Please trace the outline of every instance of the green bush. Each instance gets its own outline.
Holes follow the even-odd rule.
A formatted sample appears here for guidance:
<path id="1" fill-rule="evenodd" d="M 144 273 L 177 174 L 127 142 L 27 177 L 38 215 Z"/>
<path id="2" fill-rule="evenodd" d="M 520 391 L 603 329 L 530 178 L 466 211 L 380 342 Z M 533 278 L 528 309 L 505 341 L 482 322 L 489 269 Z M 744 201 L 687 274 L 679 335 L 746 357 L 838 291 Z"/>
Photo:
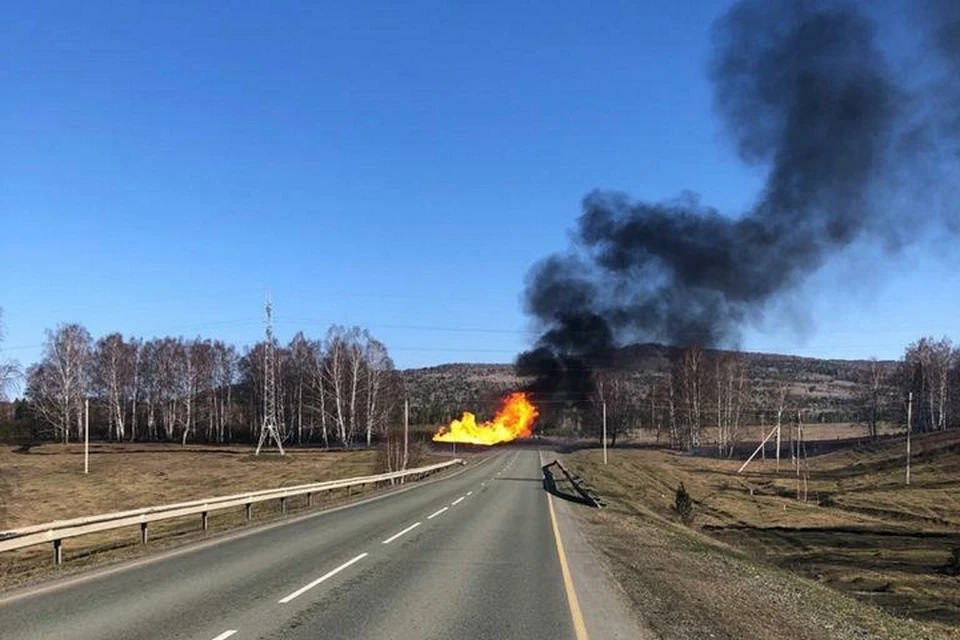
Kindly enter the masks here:
<path id="1" fill-rule="evenodd" d="M 689 525 L 693 519 L 693 502 L 690 496 L 686 490 L 684 485 L 681 481 L 680 487 L 676 490 L 674 508 L 680 517 L 683 523 Z"/>

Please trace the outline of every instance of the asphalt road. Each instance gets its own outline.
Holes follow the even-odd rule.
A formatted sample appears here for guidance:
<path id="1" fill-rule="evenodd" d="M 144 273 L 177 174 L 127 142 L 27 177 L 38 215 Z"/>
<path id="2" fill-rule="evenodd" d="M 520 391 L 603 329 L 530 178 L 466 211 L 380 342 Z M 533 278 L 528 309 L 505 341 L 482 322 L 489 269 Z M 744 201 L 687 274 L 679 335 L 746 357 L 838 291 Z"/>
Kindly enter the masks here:
<path id="1" fill-rule="evenodd" d="M 420 485 L 380 499 L 220 539 L 130 565 L 0 599 L 0 639 L 128 640 L 146 638 L 216 640 L 253 638 L 336 639 L 576 638 L 580 619 L 569 593 L 577 589 L 558 551 L 553 510 L 541 483 L 540 457 L 534 450 L 503 451 L 453 477 Z"/>

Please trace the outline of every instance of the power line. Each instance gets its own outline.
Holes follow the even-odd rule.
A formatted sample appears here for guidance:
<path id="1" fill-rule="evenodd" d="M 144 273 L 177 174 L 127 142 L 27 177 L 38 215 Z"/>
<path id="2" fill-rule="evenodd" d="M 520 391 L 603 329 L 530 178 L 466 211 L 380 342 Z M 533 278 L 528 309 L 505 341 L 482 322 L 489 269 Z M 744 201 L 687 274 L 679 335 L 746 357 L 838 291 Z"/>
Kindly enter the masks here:
<path id="1" fill-rule="evenodd" d="M 429 326 L 421 325 L 391 324 L 376 324 L 360 323 L 364 328 L 371 329 L 398 330 L 443 332 L 520 335 L 528 335 L 532 332 L 518 329 L 486 328 L 472 327 Z M 278 321 L 278 324 L 295 324 L 299 323 L 312 324 L 327 324 L 329 320 L 312 318 L 292 318 Z"/>

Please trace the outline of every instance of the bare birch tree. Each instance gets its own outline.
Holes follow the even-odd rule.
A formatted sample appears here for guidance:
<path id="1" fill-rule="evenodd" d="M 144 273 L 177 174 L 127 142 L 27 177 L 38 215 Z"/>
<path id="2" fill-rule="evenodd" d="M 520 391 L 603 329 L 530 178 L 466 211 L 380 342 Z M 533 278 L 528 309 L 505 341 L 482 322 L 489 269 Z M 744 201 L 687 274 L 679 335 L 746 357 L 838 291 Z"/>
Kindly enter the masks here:
<path id="1" fill-rule="evenodd" d="M 887 403 L 886 392 L 888 380 L 888 372 L 876 358 L 872 358 L 860 374 L 860 380 L 864 387 L 863 393 L 860 399 L 866 408 L 867 415 L 865 416 L 869 434 L 872 439 L 876 439 L 879 435 L 879 424 Z"/>
<path id="2" fill-rule="evenodd" d="M 108 437 L 118 440 L 123 440 L 127 433 L 128 415 L 135 413 L 134 398 L 136 393 L 135 384 L 137 369 L 137 350 L 138 346 L 136 342 L 126 342 L 121 334 L 117 333 L 100 338 L 96 343 L 93 353 L 91 370 L 93 387 L 100 396 L 108 419 Z"/>
<path id="3" fill-rule="evenodd" d="M 366 372 L 365 415 L 367 446 L 371 446 L 372 434 L 385 432 L 389 427 L 389 420 L 398 400 L 397 391 L 399 384 L 392 360 L 389 356 L 385 345 L 364 332 L 363 354 Z"/>
<path id="4" fill-rule="evenodd" d="M 20 365 L 17 361 L 0 357 L 0 401 L 4 401 L 8 399 L 8 391 L 15 386 L 20 377 L 21 373 Z M 4 309 L 0 308 L 0 343 L 2 343 L 6 336 L 5 327 L 2 320 L 3 310 Z"/>
<path id="5" fill-rule="evenodd" d="M 715 370 L 714 379 L 716 390 L 715 400 L 716 406 L 718 455 L 728 457 L 732 456 L 740 436 L 741 422 L 748 399 L 746 366 L 736 353 L 718 355 L 715 359 Z"/>
<path id="6" fill-rule="evenodd" d="M 343 327 L 330 327 L 325 344 L 324 375 L 326 386 L 329 390 L 331 402 L 328 408 L 337 437 L 343 446 L 348 446 L 348 407 L 346 395 L 348 384 L 349 355 Z"/>
<path id="7" fill-rule="evenodd" d="M 28 373 L 27 394 L 40 418 L 51 426 L 64 443 L 69 443 L 71 427 L 79 438 L 83 417 L 83 402 L 89 386 L 89 368 L 92 346 L 92 340 L 88 331 L 79 324 L 63 324 L 54 331 L 48 331 L 41 362 L 31 368 Z"/>
<path id="8" fill-rule="evenodd" d="M 672 375 L 676 393 L 680 432 L 679 435 L 681 447 L 687 449 L 697 448 L 700 444 L 701 430 L 704 424 L 704 415 L 707 385 L 707 374 L 706 357 L 702 349 L 694 346 L 685 348 L 679 360 L 673 367 Z"/>
<path id="9" fill-rule="evenodd" d="M 321 440 L 325 448 L 329 448 L 330 438 L 327 407 L 329 394 L 326 381 L 326 357 L 323 343 L 319 341 L 311 341 L 309 350 L 310 360 L 308 364 L 308 381 L 309 397 L 308 404 L 312 415 L 320 420 Z M 309 430 L 312 437 L 312 421 Z"/>
<path id="10" fill-rule="evenodd" d="M 616 446 L 617 439 L 640 421 L 641 407 L 637 389 L 631 383 L 629 373 L 625 371 L 607 370 L 593 371 L 593 386 L 591 420 L 596 426 L 597 436 L 602 439 L 602 431 L 603 407 L 606 406 L 607 435 L 612 446 Z"/>
<path id="11" fill-rule="evenodd" d="M 904 395 L 908 392 L 913 392 L 917 402 L 914 408 L 914 423 L 919 431 L 940 430 L 945 429 L 950 419 L 948 415 L 950 389 L 949 384 L 952 370 L 956 368 L 954 346 L 948 338 L 936 339 L 925 337 L 907 347 L 901 365 L 900 377 Z"/>
<path id="12" fill-rule="evenodd" d="M 289 356 L 286 360 L 285 375 L 289 382 L 286 386 L 291 396 L 291 414 L 292 426 L 295 431 L 297 444 L 302 444 L 304 440 L 304 427 L 307 417 L 308 383 L 310 372 L 310 365 L 312 358 L 310 343 L 302 332 L 297 332 L 291 341 L 289 347 Z"/>
<path id="13" fill-rule="evenodd" d="M 182 437 L 181 444 L 185 445 L 189 437 L 196 432 L 198 422 L 201 417 L 200 413 L 203 407 L 210 409 L 210 401 L 203 402 L 213 391 L 212 383 L 213 357 L 211 343 L 207 340 L 198 339 L 182 343 L 181 357 L 183 361 L 180 369 L 182 376 L 179 386 L 183 404 L 182 427 Z"/>
<path id="14" fill-rule="evenodd" d="M 349 419 L 347 440 L 344 444 L 348 446 L 353 440 L 357 433 L 359 425 L 358 405 L 359 401 L 358 393 L 362 388 L 362 382 L 361 377 L 364 372 L 364 366 L 363 351 L 360 342 L 359 328 L 354 327 L 349 331 L 346 342 L 347 367 L 349 378 Z M 367 437 L 367 446 L 370 447 L 370 433 Z"/>
<path id="15" fill-rule="evenodd" d="M 216 441 L 222 443 L 228 439 L 228 433 L 227 428 L 233 415 L 233 388 L 237 380 L 239 359 L 235 347 L 216 340 L 213 344 L 213 376 L 216 401 L 215 405 L 216 415 L 215 421 L 216 435 Z"/>

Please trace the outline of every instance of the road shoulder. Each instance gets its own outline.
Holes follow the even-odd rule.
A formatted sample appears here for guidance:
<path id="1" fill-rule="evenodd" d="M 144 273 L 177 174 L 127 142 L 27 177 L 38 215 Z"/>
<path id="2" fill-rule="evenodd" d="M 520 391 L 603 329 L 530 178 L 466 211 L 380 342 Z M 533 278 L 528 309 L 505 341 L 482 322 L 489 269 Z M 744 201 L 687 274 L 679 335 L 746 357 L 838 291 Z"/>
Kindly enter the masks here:
<path id="1" fill-rule="evenodd" d="M 590 638 L 643 640 L 656 637 L 652 632 L 634 612 L 629 598 L 598 551 L 589 544 L 583 530 L 585 515 L 595 510 L 552 496 L 548 496 L 553 502 L 567 560 L 569 564 L 574 586 Z"/>

